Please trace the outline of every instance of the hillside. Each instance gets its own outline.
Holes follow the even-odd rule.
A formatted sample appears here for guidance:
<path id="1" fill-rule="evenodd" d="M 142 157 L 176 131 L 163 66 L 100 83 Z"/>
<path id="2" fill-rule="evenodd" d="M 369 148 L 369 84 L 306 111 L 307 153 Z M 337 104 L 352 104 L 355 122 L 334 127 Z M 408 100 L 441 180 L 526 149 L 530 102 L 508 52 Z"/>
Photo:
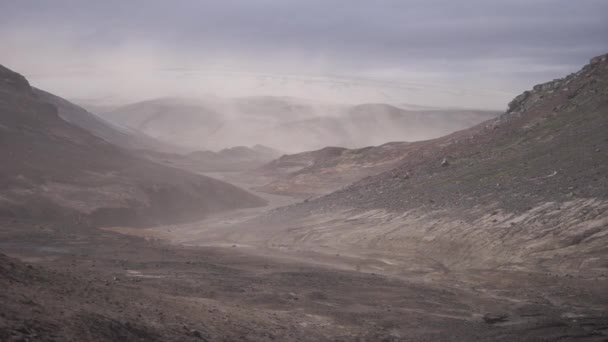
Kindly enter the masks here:
<path id="1" fill-rule="evenodd" d="M 409 111 L 385 104 L 367 104 L 353 107 L 338 117 L 312 119 L 285 124 L 277 130 L 275 136 L 283 134 L 297 141 L 306 141 L 313 145 L 330 140 L 336 146 L 356 146 L 364 143 L 373 144 L 383 143 L 382 145 L 353 149 L 327 147 L 319 150 L 287 155 L 260 168 L 256 174 L 268 178 L 270 183 L 258 188 L 264 192 L 302 197 L 307 197 L 330 193 L 365 177 L 375 175 L 393 168 L 412 151 L 415 151 L 419 143 L 394 142 L 382 143 L 388 139 L 402 140 L 406 137 L 414 141 L 444 135 L 459 129 L 468 128 L 479 122 L 495 117 L 495 113 L 486 111 L 442 110 Z"/>
<path id="2" fill-rule="evenodd" d="M 272 180 L 267 184 L 257 189 L 265 192 L 300 197 L 309 197 L 330 193 L 365 177 L 380 173 L 395 167 L 406 155 L 411 143 L 396 142 L 359 149 L 350 149 L 335 147 L 328 147 L 320 150 L 289 155 L 285 155 L 252 172 L 252 173 Z"/>
<path id="3" fill-rule="evenodd" d="M 93 114 L 83 108 L 57 96 L 36 88 L 33 88 L 34 93 L 42 100 L 51 104 L 57 108 L 59 116 L 64 120 L 76 126 L 80 127 L 96 136 L 121 147 L 131 149 L 141 149 L 168 152 L 181 150 L 177 147 L 154 139 L 138 131 L 126 129 L 112 124 Z"/>
<path id="4" fill-rule="evenodd" d="M 311 248 L 321 245 L 339 250 L 379 251 L 417 260 L 421 263 L 438 263 L 447 269 L 477 267 L 548 269 L 558 272 L 605 273 L 608 260 L 605 247 L 608 242 L 608 152 L 608 56 L 604 55 L 594 59 L 580 71 L 558 80 L 538 85 L 514 99 L 509 105 L 508 111 L 497 118 L 468 129 L 438 139 L 417 143 L 398 167 L 376 176 L 364 179 L 350 186 L 318 199 L 276 211 L 263 220 L 270 233 L 260 239 L 271 239 L 271 244 L 292 245 Z"/>
<path id="5" fill-rule="evenodd" d="M 0 67 L 0 162 L 3 166 L 0 170 L 0 215 L 4 216 L 47 220 L 74 217 L 103 225 L 124 224 L 154 224 L 195 219 L 216 211 L 263 205 L 263 200 L 236 187 L 210 178 L 192 174 L 144 160 L 62 119 L 56 107 L 47 102 L 48 97 L 33 89 L 24 77 L 4 67 Z"/>
<path id="6" fill-rule="evenodd" d="M 135 103 L 117 108 L 107 113 L 101 114 L 105 119 L 115 124 L 147 135 L 163 141 L 191 149 L 202 146 L 201 142 L 221 128 L 224 123 L 224 118 L 212 105 L 206 105 L 199 101 L 189 99 L 171 98 L 162 98 Z"/>

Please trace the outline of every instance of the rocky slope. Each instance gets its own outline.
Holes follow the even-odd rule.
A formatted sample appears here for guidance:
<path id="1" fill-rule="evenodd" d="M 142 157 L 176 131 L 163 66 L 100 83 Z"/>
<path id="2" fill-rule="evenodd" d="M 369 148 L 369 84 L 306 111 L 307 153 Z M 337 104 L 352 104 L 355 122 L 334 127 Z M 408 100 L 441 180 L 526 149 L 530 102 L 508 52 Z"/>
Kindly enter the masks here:
<path id="1" fill-rule="evenodd" d="M 196 175 L 150 162 L 136 157 L 129 152 L 109 143 L 62 119 L 55 106 L 47 102 L 47 96 L 42 97 L 32 88 L 24 77 L 0 66 L 0 165 L 0 216 L 27 217 L 47 220 L 68 217 L 91 220 L 99 224 L 151 224 L 200 218 L 214 211 L 262 205 L 263 200 L 236 187 L 210 178 Z"/>
<path id="2" fill-rule="evenodd" d="M 177 146 L 171 145 L 152 138 L 138 131 L 126 129 L 112 124 L 93 114 L 83 108 L 57 96 L 33 87 L 33 90 L 40 100 L 47 102 L 56 107 L 58 111 L 58 115 L 64 120 L 74 125 L 82 128 L 92 134 L 111 143 L 127 149 L 139 150 L 143 149 L 148 150 L 164 152 L 175 152 L 181 150 Z"/>
<path id="3" fill-rule="evenodd" d="M 413 144 L 402 142 L 396 142 L 359 149 L 349 149 L 337 147 L 328 147 L 320 150 L 283 156 L 250 173 L 269 179 L 269 183 L 257 189 L 265 192 L 307 198 L 330 193 L 365 177 L 386 171 L 396 166 L 407 154 L 407 150 L 413 148 Z"/>
<path id="4" fill-rule="evenodd" d="M 301 140 L 316 144 L 329 141 L 337 146 L 348 146 L 379 143 L 392 139 L 398 140 L 406 138 L 414 141 L 446 134 L 475 124 L 495 116 L 493 112 L 476 111 L 440 110 L 409 111 L 383 104 L 369 104 L 352 107 L 339 117 L 310 119 L 287 124 L 276 130 L 278 135 L 290 136 L 296 141 Z M 283 156 L 259 169 L 256 174 L 268 179 L 269 183 L 259 188 L 263 192 L 309 197 L 330 193 L 365 177 L 375 175 L 393 168 L 412 151 L 416 150 L 419 143 L 393 142 L 380 145 L 354 149 L 348 149 L 341 147 L 329 147 L 318 150 Z"/>
<path id="5" fill-rule="evenodd" d="M 379 251 L 440 264 L 446 268 L 489 267 L 548 269 L 556 271 L 607 274 L 608 256 L 605 247 L 608 241 L 608 55 L 595 58 L 580 71 L 564 78 L 536 86 L 515 99 L 503 115 L 472 128 L 437 139 L 418 143 L 398 167 L 313 201 L 276 211 L 264 221 L 264 225 L 280 222 L 263 237 L 278 245 L 327 246 L 340 250 Z"/>

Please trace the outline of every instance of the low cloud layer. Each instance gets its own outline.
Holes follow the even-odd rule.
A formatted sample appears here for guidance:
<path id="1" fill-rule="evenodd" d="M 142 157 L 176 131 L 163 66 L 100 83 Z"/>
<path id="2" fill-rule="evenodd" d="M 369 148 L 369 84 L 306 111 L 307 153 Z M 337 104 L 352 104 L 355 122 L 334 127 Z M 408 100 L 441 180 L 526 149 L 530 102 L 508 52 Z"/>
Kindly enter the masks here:
<path id="1" fill-rule="evenodd" d="M 28 76 L 34 84 L 68 97 L 100 102 L 126 102 L 161 96 L 203 96 L 289 95 L 339 102 L 386 102 L 438 106 L 502 108 L 510 98 L 535 84 L 576 70 L 591 57 L 608 51 L 608 2 L 601 0 L 571 1 L 567 0 L 507 1 L 470 0 L 466 1 L 432 0 L 421 1 L 307 0 L 271 0 L 177 1 L 145 0 L 89 2 L 63 0 L 49 1 L 0 1 L 0 62 Z"/>

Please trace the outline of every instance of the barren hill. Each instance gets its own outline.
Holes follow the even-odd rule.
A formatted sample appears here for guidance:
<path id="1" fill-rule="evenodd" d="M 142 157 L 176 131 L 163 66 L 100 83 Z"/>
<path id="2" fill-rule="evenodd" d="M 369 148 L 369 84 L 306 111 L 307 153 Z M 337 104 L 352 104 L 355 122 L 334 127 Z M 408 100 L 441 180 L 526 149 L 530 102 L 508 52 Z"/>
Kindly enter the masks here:
<path id="1" fill-rule="evenodd" d="M 39 89 L 33 88 L 34 93 L 42 100 L 54 105 L 58 110 L 58 115 L 64 120 L 74 125 L 82 128 L 92 134 L 120 147 L 138 150 L 142 149 L 167 152 L 173 152 L 181 150 L 177 146 L 171 145 L 165 142 L 161 142 L 138 131 L 126 129 L 115 125 L 91 113 L 85 109 L 66 100 L 54 95 Z"/>
<path id="2" fill-rule="evenodd" d="M 345 108 L 335 116 L 323 116 L 285 123 L 274 130 L 279 137 L 299 142 L 302 147 L 317 148 L 324 146 L 338 146 L 350 148 L 359 148 L 367 146 L 378 145 L 393 141 L 419 141 L 439 137 L 474 125 L 498 115 L 498 112 L 486 111 L 453 109 L 431 110 L 407 110 L 386 104 L 374 104 L 363 104 Z"/>
<path id="3" fill-rule="evenodd" d="M 374 146 L 358 149 L 349 149 L 337 147 L 328 147 L 320 150 L 289 155 L 285 155 L 265 165 L 254 172 L 271 180 L 268 184 L 257 188 L 264 192 L 302 197 L 307 197 L 330 193 L 365 177 L 386 171 L 394 167 L 407 155 L 407 151 L 411 144 L 403 142 L 395 142 L 378 146 Z"/>
<path id="4" fill-rule="evenodd" d="M 386 104 L 340 105 L 327 104 L 287 97 L 255 97 L 228 99 L 209 98 L 200 100 L 188 99 L 158 99 L 141 102 L 118 108 L 109 113 L 104 113 L 103 117 L 114 123 L 145 134 L 149 136 L 194 150 L 219 150 L 241 145 L 260 144 L 291 152 L 309 151 L 329 146 L 356 148 L 382 144 L 392 141 L 414 141 L 438 137 L 473 125 L 496 116 L 498 112 L 459 109 L 407 110 Z"/>
<path id="5" fill-rule="evenodd" d="M 143 160 L 124 150 L 62 119 L 58 113 L 57 107 L 47 102 L 47 97 L 32 89 L 24 77 L 4 67 L 0 67 L 0 165 L 0 215 L 7 216 L 51 219 L 62 217 L 77 217 L 101 224 L 151 224 L 200 218 L 214 211 L 263 205 L 263 200 L 236 187 L 207 177 L 196 175 Z"/>
<path id="6" fill-rule="evenodd" d="M 116 124 L 135 130 L 164 141 L 186 147 L 193 151 L 198 150 L 217 150 L 254 143 L 265 144 L 272 133 L 270 130 L 278 124 L 290 120 L 298 120 L 311 117 L 315 111 L 313 107 L 296 99 L 284 97 L 250 97 L 226 100 L 214 98 L 199 99 L 177 98 L 161 98 L 135 103 L 117 108 L 108 113 L 104 113 L 103 117 Z"/>
<path id="7" fill-rule="evenodd" d="M 470 126 L 490 118 L 495 117 L 495 113 L 487 111 L 445 110 L 410 111 L 384 104 L 366 104 L 352 107 L 339 117 L 323 117 L 285 124 L 276 130 L 276 135 L 290 136 L 296 141 L 308 141 L 313 144 L 329 141 L 336 146 L 346 146 L 381 143 L 387 140 L 417 140 L 439 136 Z M 365 177 L 375 175 L 393 168 L 404 158 L 417 149 L 420 143 L 394 142 L 354 149 L 339 147 L 328 147 L 318 150 L 287 155 L 264 166 L 256 173 L 268 178 L 270 182 L 258 189 L 266 192 L 307 197 L 330 193 Z"/>
<path id="8" fill-rule="evenodd" d="M 264 224 L 283 222 L 284 230 L 273 228 L 270 239 L 276 244 L 307 246 L 322 245 L 340 250 L 379 251 L 444 265 L 446 269 L 468 267 L 541 268 L 564 271 L 605 272 L 608 261 L 605 248 L 608 234 L 608 55 L 595 58 L 581 70 L 564 78 L 536 86 L 510 102 L 508 111 L 497 118 L 468 129 L 438 139 L 417 143 L 398 167 L 376 176 L 364 179 L 350 186 L 318 199 L 276 211 L 267 218 Z"/>

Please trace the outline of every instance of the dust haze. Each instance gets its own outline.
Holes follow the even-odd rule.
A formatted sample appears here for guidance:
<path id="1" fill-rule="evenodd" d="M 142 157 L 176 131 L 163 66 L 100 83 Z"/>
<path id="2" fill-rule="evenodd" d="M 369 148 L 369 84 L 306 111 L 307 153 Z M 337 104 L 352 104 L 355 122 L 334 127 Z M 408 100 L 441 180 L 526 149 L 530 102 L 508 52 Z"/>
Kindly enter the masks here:
<path id="1" fill-rule="evenodd" d="M 538 341 L 595 342 L 608 341 L 608 87 L 608 2 L 601 0 L 464 0 L 239 0 L 205 1 L 192 0 L 0 1 L 0 341 L 204 341 L 367 342 Z"/>

